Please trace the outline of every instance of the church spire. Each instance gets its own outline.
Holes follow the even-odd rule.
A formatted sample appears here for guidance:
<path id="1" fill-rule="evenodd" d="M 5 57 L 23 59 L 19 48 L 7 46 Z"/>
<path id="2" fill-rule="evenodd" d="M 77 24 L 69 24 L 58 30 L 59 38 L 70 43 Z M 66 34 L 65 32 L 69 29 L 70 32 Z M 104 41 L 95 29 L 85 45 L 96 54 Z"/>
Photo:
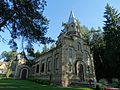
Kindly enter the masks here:
<path id="1" fill-rule="evenodd" d="M 70 14 L 68 22 L 68 24 L 75 23 L 76 21 L 76 19 L 74 15 L 73 11 L 71 11 Z"/>

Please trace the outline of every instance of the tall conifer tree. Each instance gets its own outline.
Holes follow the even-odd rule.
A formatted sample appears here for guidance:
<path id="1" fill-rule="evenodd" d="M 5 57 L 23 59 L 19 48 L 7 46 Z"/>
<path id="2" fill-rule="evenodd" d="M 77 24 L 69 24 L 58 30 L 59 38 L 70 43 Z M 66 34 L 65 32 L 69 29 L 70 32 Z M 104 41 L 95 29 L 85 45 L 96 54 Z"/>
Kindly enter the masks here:
<path id="1" fill-rule="evenodd" d="M 108 75 L 110 77 L 108 78 L 119 77 L 120 73 L 119 74 L 120 66 L 120 25 L 119 23 L 120 19 L 120 15 L 117 10 L 112 7 L 108 4 L 107 4 L 105 8 L 104 17 L 105 18 L 103 30 L 104 30 L 104 39 L 106 47 L 106 51 L 105 58 L 106 62 L 105 64 L 107 67 L 106 72 L 109 73 Z"/>

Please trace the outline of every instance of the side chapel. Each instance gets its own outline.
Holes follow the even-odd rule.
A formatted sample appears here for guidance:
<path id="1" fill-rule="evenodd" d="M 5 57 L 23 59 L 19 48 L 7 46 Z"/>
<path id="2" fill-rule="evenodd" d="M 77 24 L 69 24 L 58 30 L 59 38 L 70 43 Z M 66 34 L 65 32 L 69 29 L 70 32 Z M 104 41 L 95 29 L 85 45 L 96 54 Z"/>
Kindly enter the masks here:
<path id="1" fill-rule="evenodd" d="M 70 86 L 71 84 L 78 83 L 83 83 L 88 82 L 89 78 L 90 79 L 93 81 L 97 80 L 96 79 L 94 67 L 93 58 L 92 54 L 91 54 L 89 46 L 85 43 L 82 37 L 82 35 L 80 31 L 79 24 L 72 11 L 71 11 L 68 22 L 63 25 L 64 27 L 64 28 L 58 37 L 58 39 L 56 43 L 56 47 L 53 48 L 49 50 L 49 51 L 42 54 L 41 54 L 39 58 L 35 59 L 35 64 L 31 67 L 24 65 L 16 67 L 22 69 L 20 70 L 17 69 L 16 76 L 22 78 L 22 77 L 27 78 L 30 76 L 32 76 L 36 78 L 45 80 L 49 80 L 54 83 L 57 84 L 64 86 Z M 23 74 L 27 76 L 25 76 L 21 75 Z"/>

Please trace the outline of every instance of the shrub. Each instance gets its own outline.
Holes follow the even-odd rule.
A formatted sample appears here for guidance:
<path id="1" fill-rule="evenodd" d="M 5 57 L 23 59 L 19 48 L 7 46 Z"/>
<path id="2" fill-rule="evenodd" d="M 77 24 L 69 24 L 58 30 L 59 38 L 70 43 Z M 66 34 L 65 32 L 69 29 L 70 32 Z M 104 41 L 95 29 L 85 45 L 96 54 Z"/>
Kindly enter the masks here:
<path id="1" fill-rule="evenodd" d="M 118 87 L 119 83 L 118 79 L 117 78 L 113 78 L 112 81 L 112 82 L 111 86 L 116 87 Z"/>
<path id="2" fill-rule="evenodd" d="M 95 90 L 102 90 L 102 87 L 98 84 L 97 83 Z"/>
<path id="3" fill-rule="evenodd" d="M 108 86 L 108 81 L 105 79 L 100 79 L 99 82 L 101 88 L 106 88 L 104 87 Z"/>
<path id="4" fill-rule="evenodd" d="M 108 86 L 108 81 L 105 79 L 101 79 L 100 78 L 99 83 L 106 86 L 107 84 Z"/>

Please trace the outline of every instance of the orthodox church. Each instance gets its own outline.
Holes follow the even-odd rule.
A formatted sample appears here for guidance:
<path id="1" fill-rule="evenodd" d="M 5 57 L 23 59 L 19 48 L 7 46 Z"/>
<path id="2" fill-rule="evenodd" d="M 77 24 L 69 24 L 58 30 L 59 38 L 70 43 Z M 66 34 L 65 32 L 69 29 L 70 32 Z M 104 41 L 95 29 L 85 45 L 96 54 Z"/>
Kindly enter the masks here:
<path id="1" fill-rule="evenodd" d="M 25 79 L 30 77 L 31 76 L 38 79 L 49 80 L 54 83 L 60 85 L 65 86 L 69 86 L 75 83 L 84 83 L 89 81 L 90 78 L 93 81 L 97 80 L 96 79 L 94 67 L 93 58 L 92 54 L 91 54 L 89 46 L 84 41 L 82 35 L 80 31 L 80 26 L 72 11 L 71 11 L 68 22 L 63 24 L 64 28 L 61 32 L 59 36 L 58 35 L 58 39 L 56 42 L 56 46 L 48 51 L 40 55 L 39 58 L 34 59 L 34 65 L 31 66 L 33 67 L 29 67 L 29 66 L 24 64 L 25 62 L 26 61 L 20 58 L 18 63 L 19 63 L 16 68 L 15 74 L 15 78 L 21 79 Z"/>

